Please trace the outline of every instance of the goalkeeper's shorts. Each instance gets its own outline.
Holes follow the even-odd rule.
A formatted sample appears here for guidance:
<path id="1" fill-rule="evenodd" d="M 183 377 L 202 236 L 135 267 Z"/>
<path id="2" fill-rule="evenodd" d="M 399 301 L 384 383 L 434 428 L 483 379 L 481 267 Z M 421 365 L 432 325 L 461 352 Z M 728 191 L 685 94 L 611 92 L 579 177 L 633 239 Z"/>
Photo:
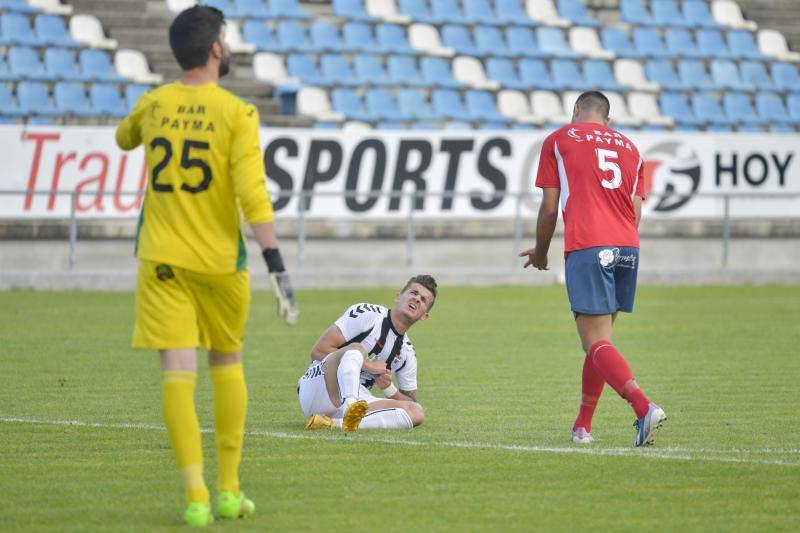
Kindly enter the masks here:
<path id="1" fill-rule="evenodd" d="M 250 300 L 250 286 L 249 273 L 246 269 L 232 274 L 204 274 L 148 260 L 140 260 L 135 301 L 135 322 L 132 347 L 161 350 L 170 349 L 202 347 L 223 352 L 234 352 L 242 349 L 242 340 L 248 316 Z"/>

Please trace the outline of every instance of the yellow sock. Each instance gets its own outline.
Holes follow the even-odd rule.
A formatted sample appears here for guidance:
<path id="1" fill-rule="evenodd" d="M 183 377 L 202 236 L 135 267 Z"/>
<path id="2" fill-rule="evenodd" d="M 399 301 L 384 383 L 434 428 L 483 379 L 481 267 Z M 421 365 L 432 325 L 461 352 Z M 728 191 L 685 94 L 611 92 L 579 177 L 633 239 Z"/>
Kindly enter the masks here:
<path id="1" fill-rule="evenodd" d="M 218 491 L 230 491 L 239 496 L 239 486 L 238 471 L 241 458 L 244 427 L 247 405 L 247 395 L 242 364 L 238 363 L 232 365 L 212 366 L 210 371 L 213 385 L 215 423 L 219 468 Z"/>
<path id="2" fill-rule="evenodd" d="M 194 395 L 197 376 L 195 372 L 173 371 L 164 371 L 163 376 L 163 414 L 177 465 L 183 479 L 188 503 L 199 502 L 209 504 L 209 493 L 203 478 L 203 462 L 200 430 L 194 403 Z"/>

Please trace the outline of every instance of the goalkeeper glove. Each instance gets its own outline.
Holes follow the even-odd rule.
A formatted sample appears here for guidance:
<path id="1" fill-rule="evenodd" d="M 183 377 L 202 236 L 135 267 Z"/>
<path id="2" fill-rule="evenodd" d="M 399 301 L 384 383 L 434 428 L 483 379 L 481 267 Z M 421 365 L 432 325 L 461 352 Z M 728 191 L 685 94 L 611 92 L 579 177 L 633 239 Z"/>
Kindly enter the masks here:
<path id="1" fill-rule="evenodd" d="M 262 254 L 267 264 L 269 275 L 273 290 L 277 300 L 277 307 L 278 315 L 284 319 L 290 326 L 297 322 L 300 313 L 298 305 L 295 299 L 293 290 L 288 272 L 286 272 L 279 250 L 276 248 L 268 248 L 263 250 Z"/>

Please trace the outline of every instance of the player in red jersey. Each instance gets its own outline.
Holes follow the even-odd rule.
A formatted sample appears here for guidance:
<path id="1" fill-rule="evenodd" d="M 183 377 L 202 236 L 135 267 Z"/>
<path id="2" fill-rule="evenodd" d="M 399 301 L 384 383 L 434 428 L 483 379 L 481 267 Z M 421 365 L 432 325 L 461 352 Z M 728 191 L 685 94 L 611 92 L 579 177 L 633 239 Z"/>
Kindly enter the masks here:
<path id="1" fill-rule="evenodd" d="M 571 123 L 549 135 L 542 146 L 536 183 L 544 192 L 538 216 L 535 247 L 519 254 L 528 257 L 524 267 L 532 266 L 540 270 L 548 270 L 548 251 L 556 225 L 560 198 L 565 230 L 565 271 L 567 291 L 586 358 L 584 362 L 582 378 L 582 400 L 578 416 L 573 426 L 572 442 L 591 443 L 591 419 L 606 382 L 631 404 L 636 414 L 634 447 L 651 444 L 656 431 L 666 419 L 664 411 L 648 399 L 637 384 L 625 359 L 612 344 L 613 323 L 619 311 L 631 312 L 635 294 L 639 254 L 638 225 L 643 197 L 643 173 L 641 156 L 632 142 L 623 135 L 608 127 L 610 103 L 601 92 L 591 91 L 582 94 L 576 102 Z"/>

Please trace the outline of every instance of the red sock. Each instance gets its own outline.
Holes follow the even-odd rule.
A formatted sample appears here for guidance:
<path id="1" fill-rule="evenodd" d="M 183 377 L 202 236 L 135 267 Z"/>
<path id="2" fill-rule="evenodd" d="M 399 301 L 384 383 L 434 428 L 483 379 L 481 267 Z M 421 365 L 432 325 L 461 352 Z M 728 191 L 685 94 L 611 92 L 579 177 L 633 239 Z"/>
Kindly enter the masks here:
<path id="1" fill-rule="evenodd" d="M 587 355 L 584 361 L 582 376 L 582 399 L 578 415 L 573 426 L 573 430 L 582 427 L 588 432 L 590 432 L 593 415 L 605 384 L 605 380 L 595 369 L 591 358 Z"/>
<path id="2" fill-rule="evenodd" d="M 595 369 L 612 388 L 632 406 L 638 419 L 644 417 L 648 411 L 649 400 L 639 388 L 625 359 L 614 347 L 609 341 L 599 341 L 590 348 L 589 353 Z"/>

